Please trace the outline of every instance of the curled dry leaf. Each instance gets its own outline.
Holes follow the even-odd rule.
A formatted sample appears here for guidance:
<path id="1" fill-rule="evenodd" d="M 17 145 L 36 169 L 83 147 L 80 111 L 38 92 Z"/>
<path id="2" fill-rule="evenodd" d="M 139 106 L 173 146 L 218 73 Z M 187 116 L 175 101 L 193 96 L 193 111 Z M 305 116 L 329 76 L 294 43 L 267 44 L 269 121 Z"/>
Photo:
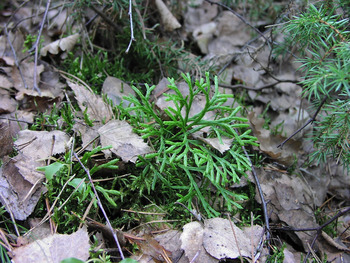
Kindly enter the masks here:
<path id="1" fill-rule="evenodd" d="M 43 56 L 47 56 L 47 52 L 48 53 L 55 55 L 59 54 L 61 51 L 65 51 L 68 52 L 72 50 L 77 42 L 79 38 L 79 33 L 72 35 L 55 41 L 47 45 L 40 50 L 40 55 Z"/>
<path id="2" fill-rule="evenodd" d="M 158 10 L 160 14 L 162 22 L 164 26 L 165 30 L 169 31 L 173 31 L 181 27 L 181 25 L 169 10 L 162 0 L 156 0 L 155 2 Z"/>

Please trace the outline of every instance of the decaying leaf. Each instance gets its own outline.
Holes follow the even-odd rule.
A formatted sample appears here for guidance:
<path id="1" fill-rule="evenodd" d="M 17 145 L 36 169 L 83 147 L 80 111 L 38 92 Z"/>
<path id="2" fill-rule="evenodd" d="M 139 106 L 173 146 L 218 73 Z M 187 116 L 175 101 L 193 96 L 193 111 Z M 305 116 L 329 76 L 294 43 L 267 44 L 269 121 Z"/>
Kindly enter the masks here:
<path id="1" fill-rule="evenodd" d="M 155 0 L 155 3 L 160 14 L 162 22 L 166 31 L 172 31 L 181 27 L 181 25 L 169 10 L 162 0 Z"/>
<path id="2" fill-rule="evenodd" d="M 42 193 L 46 192 L 46 188 L 41 184 L 46 176 L 36 170 L 39 166 L 44 165 L 37 162 L 33 159 L 23 154 L 20 154 L 11 159 L 7 158 L 4 159 L 4 163 L 0 170 L 0 185 L 2 186 L 0 189 L 0 201 L 10 213 L 12 213 L 15 219 L 20 220 L 25 220 L 33 211 Z"/>
<path id="3" fill-rule="evenodd" d="M 280 135 L 275 135 L 271 134 L 271 130 L 267 130 L 263 128 L 264 119 L 256 117 L 254 111 L 248 114 L 249 120 L 252 125 L 252 129 L 254 134 L 258 139 L 260 145 L 259 146 L 262 151 L 267 154 L 273 159 L 277 160 L 282 163 L 286 165 L 291 165 L 294 161 L 294 157 L 301 149 L 301 141 L 296 141 L 292 138 L 289 143 L 285 145 L 282 149 L 276 147 L 286 138 Z"/>
<path id="4" fill-rule="evenodd" d="M 54 54 L 52 55 L 57 55 L 60 51 L 64 51 L 68 52 L 72 50 L 74 47 L 79 38 L 79 34 L 73 34 L 73 35 L 57 40 L 47 45 L 40 50 L 41 57 L 42 56 L 47 56 L 47 53 Z"/>
<path id="5" fill-rule="evenodd" d="M 89 258 L 89 249 L 90 249 L 88 233 L 85 227 L 80 229 L 74 233 L 69 235 L 63 234 L 56 234 L 33 242 L 24 246 L 17 248 L 13 250 L 14 258 L 13 256 L 13 261 L 17 263 L 34 263 L 41 262 L 56 263 L 60 263 L 64 259 L 72 257 L 85 261 Z"/>
<path id="6" fill-rule="evenodd" d="M 152 152 L 152 150 L 143 140 L 143 139 L 132 131 L 134 129 L 125 121 L 113 120 L 110 121 L 99 129 L 98 132 L 100 135 L 101 145 L 104 147 L 109 146 L 113 146 L 110 150 L 118 156 L 125 162 L 131 161 L 131 162 L 135 163 L 138 155 L 143 155 Z M 109 155 L 109 149 L 104 153 Z"/>
<path id="7" fill-rule="evenodd" d="M 97 120 L 100 122 L 106 122 L 113 118 L 112 110 L 110 106 L 106 104 L 100 96 L 96 95 L 85 87 L 81 85 L 67 81 L 68 85 L 71 87 L 75 94 L 75 96 L 82 111 L 86 109 L 90 119 L 93 120 Z"/>

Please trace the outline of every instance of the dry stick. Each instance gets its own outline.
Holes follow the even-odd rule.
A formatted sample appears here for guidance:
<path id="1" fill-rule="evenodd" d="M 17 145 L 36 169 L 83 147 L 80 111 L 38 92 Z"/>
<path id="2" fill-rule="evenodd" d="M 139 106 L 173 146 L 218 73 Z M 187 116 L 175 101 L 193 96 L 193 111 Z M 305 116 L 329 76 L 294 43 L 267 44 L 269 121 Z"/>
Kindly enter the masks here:
<path id="1" fill-rule="evenodd" d="M 299 81 L 291 80 L 278 80 L 277 78 L 276 82 L 269 84 L 264 85 L 260 87 L 256 87 L 258 88 L 247 86 L 242 84 L 232 85 L 223 84 L 219 84 L 219 86 L 226 88 L 235 89 L 241 88 L 249 90 L 257 91 L 261 91 L 261 90 L 273 87 L 278 84 L 281 83 L 296 83 Z"/>
<path id="2" fill-rule="evenodd" d="M 122 249 L 119 242 L 115 232 L 111 224 L 103 207 L 101 201 L 93 183 L 91 176 L 89 171 L 80 160 L 78 156 L 75 152 L 73 152 L 74 156 L 85 171 L 89 178 L 91 186 L 94 192 L 95 196 L 97 200 L 98 205 L 100 208 L 106 220 L 107 224 L 111 231 L 113 235 L 113 237 L 116 243 L 122 259 L 124 259 L 125 258 L 123 254 Z"/>
<path id="3" fill-rule="evenodd" d="M 258 190 L 262 205 L 264 215 L 264 219 L 266 227 L 266 237 L 267 241 L 269 241 L 270 235 L 269 216 L 268 217 L 267 206 L 266 201 L 265 201 L 259 180 L 254 167 L 248 154 L 244 146 L 243 145 L 241 146 L 251 166 L 252 172 L 256 186 L 257 186 Z M 238 131 L 236 129 L 236 131 L 238 135 Z"/>
<path id="4" fill-rule="evenodd" d="M 93 11 L 95 11 L 98 15 L 102 17 L 105 22 L 106 22 L 111 26 L 118 32 L 121 33 L 121 28 L 120 28 L 107 16 L 102 12 L 96 8 L 92 5 L 88 7 L 90 7 Z"/>
<path id="5" fill-rule="evenodd" d="M 36 41 L 34 45 L 35 47 L 34 66 L 33 86 L 33 87 L 41 96 L 41 92 L 37 84 L 37 72 L 38 56 L 40 40 L 43 28 L 44 28 L 44 26 L 51 2 L 51 0 L 48 0 L 45 11 L 43 19 L 42 18 L 41 24 L 37 37 Z"/>
<path id="6" fill-rule="evenodd" d="M 128 53 L 132 43 L 135 40 L 134 35 L 133 28 L 132 11 L 132 0 L 129 0 L 129 11 L 128 13 L 130 21 L 130 29 L 131 35 L 129 44 L 125 52 L 126 53 Z"/>
<path id="7" fill-rule="evenodd" d="M 298 133 L 303 130 L 306 126 L 315 121 L 318 114 L 324 104 L 328 98 L 327 94 L 323 99 L 321 103 L 313 116 L 300 128 L 296 131 L 289 137 L 276 147 L 278 148 L 283 147 L 286 142 L 287 142 Z"/>

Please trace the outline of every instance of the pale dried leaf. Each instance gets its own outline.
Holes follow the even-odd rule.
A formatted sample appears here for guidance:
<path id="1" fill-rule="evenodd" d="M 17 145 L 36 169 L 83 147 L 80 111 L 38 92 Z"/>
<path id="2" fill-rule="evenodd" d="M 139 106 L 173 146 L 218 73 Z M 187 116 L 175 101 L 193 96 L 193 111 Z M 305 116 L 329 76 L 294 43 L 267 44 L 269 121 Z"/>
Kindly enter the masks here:
<path id="1" fill-rule="evenodd" d="M 24 154 L 31 157 L 36 160 L 44 159 L 56 154 L 64 153 L 69 146 L 68 144 L 70 137 L 62 131 L 56 130 L 50 132 L 46 131 L 39 131 L 23 130 L 18 133 L 18 138 L 15 143 L 15 146 Z"/>
<path id="2" fill-rule="evenodd" d="M 155 0 L 156 5 L 161 17 L 162 23 L 166 31 L 173 31 L 181 27 L 181 25 L 169 10 L 162 0 Z"/>
<path id="3" fill-rule="evenodd" d="M 81 137 L 83 143 L 82 147 L 87 150 L 90 151 L 95 148 L 99 145 L 99 138 L 98 140 L 99 135 L 98 130 L 103 125 L 99 123 L 98 123 L 91 127 L 82 122 L 78 120 L 76 120 L 74 125 L 73 126 L 73 130 L 78 133 Z"/>
<path id="4" fill-rule="evenodd" d="M 90 249 L 88 233 L 85 227 L 69 235 L 63 234 L 56 234 L 45 238 L 31 243 L 27 245 L 14 249 L 13 252 L 14 254 L 13 261 L 17 263 L 34 263 L 41 262 L 56 263 L 60 263 L 64 259 L 72 257 L 85 261 L 89 258 L 89 249 Z"/>
<path id="5" fill-rule="evenodd" d="M 104 102 L 102 98 L 86 88 L 84 86 L 74 83 L 68 81 L 67 83 L 71 87 L 75 94 L 75 96 L 82 111 L 85 111 L 86 107 L 87 109 L 87 115 L 88 113 L 90 119 L 95 120 L 97 120 L 101 122 L 106 122 L 112 119 L 113 116 L 111 107 Z"/>
<path id="6" fill-rule="evenodd" d="M 194 258 L 196 259 L 192 262 L 203 262 L 214 263 L 220 261 L 209 255 L 204 248 L 203 245 L 204 227 L 198 222 L 192 222 L 183 226 L 183 232 L 180 237 L 181 243 L 181 247 L 185 252 L 186 256 L 191 263 Z"/>
<path id="7" fill-rule="evenodd" d="M 192 134 L 194 138 L 200 140 L 204 142 L 213 148 L 217 150 L 222 154 L 226 152 L 226 151 L 230 149 L 233 141 L 234 140 L 226 137 L 221 137 L 222 142 L 220 142 L 219 138 L 207 138 L 203 137 L 203 133 L 201 132 L 196 132 Z"/>
<path id="8" fill-rule="evenodd" d="M 76 34 L 69 36 L 55 41 L 47 45 L 40 50 L 40 55 L 43 56 L 47 56 L 47 52 L 48 53 L 55 55 L 62 51 L 66 51 L 68 52 L 72 50 L 77 42 L 79 38 L 79 34 Z"/>
<path id="9" fill-rule="evenodd" d="M 203 239 L 203 244 L 207 252 L 212 256 L 218 259 L 231 258 L 233 259 L 238 257 L 241 255 L 244 257 L 250 257 L 251 255 L 252 245 L 248 236 L 232 222 L 233 228 L 237 239 L 237 243 L 236 241 L 229 220 L 221 218 L 214 218 L 205 221 L 205 225 Z"/>
<path id="10" fill-rule="evenodd" d="M 152 150 L 143 140 L 143 139 L 132 131 L 134 129 L 126 121 L 112 120 L 103 126 L 98 130 L 100 137 L 102 147 L 112 146 L 111 151 L 121 158 L 125 162 L 131 161 L 131 162 L 135 163 L 138 155 L 143 155 L 152 152 Z"/>
<path id="11" fill-rule="evenodd" d="M 103 84 L 102 91 L 102 93 L 106 94 L 108 98 L 112 100 L 114 104 L 114 105 L 118 105 L 122 102 L 123 107 L 127 107 L 129 103 L 126 103 L 124 99 L 122 98 L 125 96 L 133 95 L 134 96 L 136 95 L 134 91 L 128 84 L 117 78 L 108 76 L 105 80 Z"/>

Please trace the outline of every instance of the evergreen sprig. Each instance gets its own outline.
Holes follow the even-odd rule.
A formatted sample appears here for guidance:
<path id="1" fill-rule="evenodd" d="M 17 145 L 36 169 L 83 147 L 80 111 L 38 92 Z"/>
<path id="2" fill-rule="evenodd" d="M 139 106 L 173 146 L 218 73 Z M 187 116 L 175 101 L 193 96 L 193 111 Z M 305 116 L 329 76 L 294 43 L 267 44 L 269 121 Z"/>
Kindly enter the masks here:
<path id="1" fill-rule="evenodd" d="M 349 19 L 343 17 L 335 12 L 337 6 L 330 8 L 325 5 L 316 6 L 311 4 L 306 12 L 290 20 L 283 29 L 286 37 L 284 42 L 288 45 L 297 45 L 301 58 L 298 59 L 302 64 L 300 68 L 304 73 L 304 78 L 301 82 L 304 88 L 303 95 L 317 108 L 325 101 L 320 115 L 315 123 L 315 128 L 312 137 L 316 151 L 311 155 L 311 160 L 322 161 L 327 162 L 329 158 L 333 158 L 348 168 L 350 164 L 350 123 L 349 119 L 350 105 L 350 42 Z"/>
<path id="2" fill-rule="evenodd" d="M 140 161 L 137 166 L 144 168 L 141 174 L 134 177 L 133 188 L 139 189 L 141 194 L 144 190 L 151 191 L 176 192 L 179 202 L 187 203 L 190 208 L 192 201 L 196 196 L 208 216 L 219 216 L 213 197 L 224 197 L 226 209 L 230 211 L 235 208 L 242 208 L 237 202 L 247 197 L 227 189 L 230 184 L 238 183 L 240 176 L 245 175 L 245 171 L 250 170 L 250 163 L 240 146 L 257 145 L 255 137 L 249 135 L 251 131 L 246 118 L 238 116 L 241 109 L 240 107 L 235 108 L 223 105 L 233 95 L 221 94 L 218 89 L 218 81 L 216 77 L 214 91 L 212 91 L 208 72 L 205 79 L 198 80 L 193 84 L 189 74 L 182 75 L 189 88 L 189 95 L 182 94 L 175 83 L 174 79 L 169 79 L 170 84 L 168 87 L 175 93 L 166 95 L 168 101 L 172 101 L 174 106 L 165 108 L 164 112 L 157 110 L 151 102 L 151 93 L 155 86 L 147 87 L 145 95 L 139 89 L 133 88 L 138 97 L 126 97 L 134 105 L 126 109 L 134 114 L 129 117 L 137 132 L 141 134 L 143 138 L 148 140 L 154 148 L 154 152 L 143 157 L 139 157 Z M 223 138 L 232 139 L 232 145 L 225 153 L 221 153 L 198 138 L 194 133 L 209 128 L 209 137 L 216 138 L 223 144 Z M 203 109 L 192 116 L 191 111 L 195 97 L 204 95 L 205 103 Z M 206 118 L 207 113 L 214 113 L 215 118 Z"/>

